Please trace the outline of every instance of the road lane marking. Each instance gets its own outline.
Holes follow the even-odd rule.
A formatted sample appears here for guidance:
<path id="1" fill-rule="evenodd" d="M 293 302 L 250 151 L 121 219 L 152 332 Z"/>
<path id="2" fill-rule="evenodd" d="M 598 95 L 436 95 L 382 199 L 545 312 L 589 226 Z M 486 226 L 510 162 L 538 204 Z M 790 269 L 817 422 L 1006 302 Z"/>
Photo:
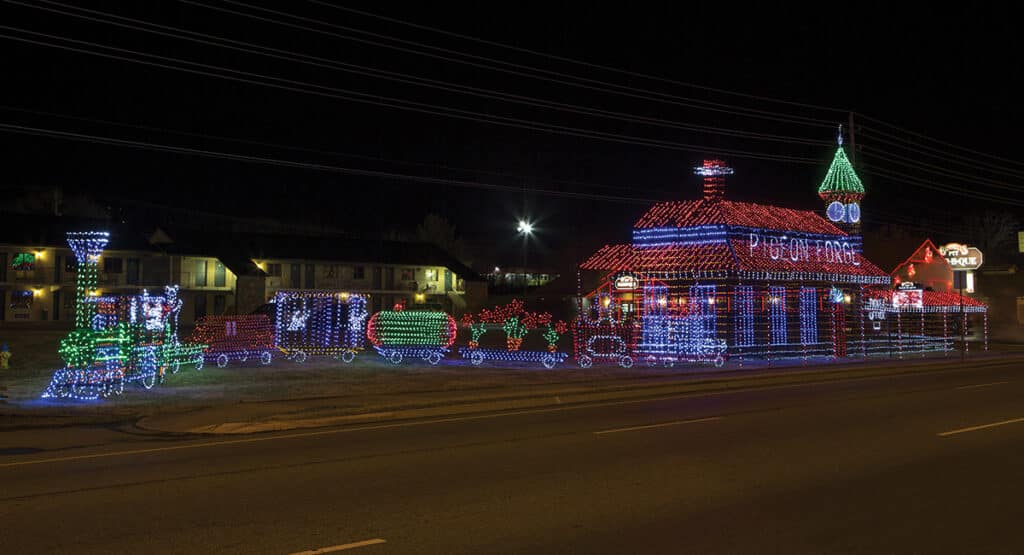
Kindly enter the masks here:
<path id="1" fill-rule="evenodd" d="M 679 425 L 706 422 L 720 420 L 724 418 L 720 416 L 713 417 L 675 421 L 656 424 L 644 425 L 614 429 L 598 431 L 593 432 L 594 435 L 598 435 L 638 430 L 642 430 L 665 427 Z"/>
<path id="2" fill-rule="evenodd" d="M 386 543 L 385 539 L 376 538 L 362 541 L 320 548 L 304 551 L 292 553 L 288 555 L 317 555 L 368 546 Z"/>
<path id="3" fill-rule="evenodd" d="M 936 435 L 943 437 L 979 430 L 1021 422 L 1024 422 L 1024 418 L 1017 418 L 1015 419 L 1007 420 L 993 423 L 958 429 L 939 433 Z"/>
<path id="4" fill-rule="evenodd" d="M 679 393 L 656 397 L 648 397 L 596 403 L 584 403 L 555 407 L 519 410 L 478 415 L 402 422 L 355 427 L 345 427 L 280 435 L 271 435 L 238 439 L 195 443 L 162 447 L 139 449 L 0 463 L 0 468 L 132 455 L 279 440 L 358 432 L 446 423 L 470 421 L 521 415 L 580 410 L 605 407 L 658 402 L 692 398 L 732 395 L 754 391 L 764 391 L 800 388 L 886 379 L 897 377 L 933 375 L 940 372 L 883 374 L 848 378 L 839 377 L 826 380 L 719 390 Z M 974 367 L 970 368 L 988 368 L 1019 364 L 1016 360 Z M 953 373 L 965 369 L 951 369 Z"/>
<path id="5" fill-rule="evenodd" d="M 984 387 L 995 385 L 998 385 L 1012 383 L 1009 381 L 1001 381 L 999 382 L 984 383 L 982 384 L 968 385 L 956 387 L 957 390 L 964 389 L 968 389 Z"/>

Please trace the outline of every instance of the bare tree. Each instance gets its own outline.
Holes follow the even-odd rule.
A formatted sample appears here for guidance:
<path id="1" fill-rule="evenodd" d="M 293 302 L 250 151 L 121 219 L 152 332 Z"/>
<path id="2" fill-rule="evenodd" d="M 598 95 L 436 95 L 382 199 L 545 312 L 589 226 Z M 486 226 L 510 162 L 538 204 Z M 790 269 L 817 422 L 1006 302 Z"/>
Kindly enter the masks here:
<path id="1" fill-rule="evenodd" d="M 983 213 L 975 212 L 966 217 L 964 223 L 964 235 L 969 244 L 980 249 L 987 259 L 1003 261 L 1017 252 L 1017 233 L 1022 230 L 1017 216 L 1009 212 L 987 211 Z"/>
<path id="2" fill-rule="evenodd" d="M 417 238 L 421 241 L 435 244 L 448 252 L 461 261 L 465 261 L 466 250 L 463 240 L 456 236 L 455 227 L 444 218 L 436 214 L 432 213 L 426 216 L 423 221 L 417 228 Z"/>

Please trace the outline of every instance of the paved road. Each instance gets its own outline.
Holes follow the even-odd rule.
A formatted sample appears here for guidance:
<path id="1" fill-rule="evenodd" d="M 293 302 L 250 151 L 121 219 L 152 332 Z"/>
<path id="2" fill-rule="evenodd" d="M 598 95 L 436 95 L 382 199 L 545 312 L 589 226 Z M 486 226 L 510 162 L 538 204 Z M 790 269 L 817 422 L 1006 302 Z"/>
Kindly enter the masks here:
<path id="1" fill-rule="evenodd" d="M 428 553 L 1023 553 L 1024 380 L 1018 363 L 994 365 L 990 362 L 949 371 L 810 384 L 459 419 L 216 438 L 147 436 L 103 428 L 13 432 L 0 436 L 0 553 L 292 553 L 331 547 L 354 554 Z"/>

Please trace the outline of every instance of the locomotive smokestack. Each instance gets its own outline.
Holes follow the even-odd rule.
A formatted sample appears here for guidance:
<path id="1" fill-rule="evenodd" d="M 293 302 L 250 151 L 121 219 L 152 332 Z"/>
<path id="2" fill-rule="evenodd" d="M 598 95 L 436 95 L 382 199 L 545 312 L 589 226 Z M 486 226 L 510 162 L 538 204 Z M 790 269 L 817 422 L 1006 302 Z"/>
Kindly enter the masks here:
<path id="1" fill-rule="evenodd" d="M 109 240 L 109 232 L 68 232 L 67 237 L 68 243 L 75 256 L 77 263 L 76 290 L 76 329 L 90 328 L 93 316 L 96 310 L 95 304 L 86 302 L 85 299 L 94 292 L 98 283 L 98 260 Z"/>

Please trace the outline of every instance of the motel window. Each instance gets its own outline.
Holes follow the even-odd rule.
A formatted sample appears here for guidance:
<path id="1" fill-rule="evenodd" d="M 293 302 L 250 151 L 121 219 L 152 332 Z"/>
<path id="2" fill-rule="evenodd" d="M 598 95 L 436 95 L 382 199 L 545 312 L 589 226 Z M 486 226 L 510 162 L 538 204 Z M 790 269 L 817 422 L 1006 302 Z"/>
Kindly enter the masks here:
<path id="1" fill-rule="evenodd" d="M 280 277 L 282 274 L 282 265 L 279 263 L 271 263 L 267 265 L 267 275 L 270 276 Z"/>
<path id="2" fill-rule="evenodd" d="M 304 279 L 304 288 L 311 289 L 315 288 L 315 264 L 307 264 L 305 268 Z"/>
<path id="3" fill-rule="evenodd" d="M 30 290 L 17 290 L 11 292 L 11 299 L 10 308 L 15 309 L 27 309 L 31 307 L 34 299 L 34 293 Z"/>
<path id="4" fill-rule="evenodd" d="M 213 312 L 214 315 L 223 315 L 226 311 L 226 295 L 214 295 Z"/>
<path id="5" fill-rule="evenodd" d="M 415 279 L 414 270 L 412 269 L 401 269 L 401 280 L 406 281 L 411 281 Z"/>
<path id="6" fill-rule="evenodd" d="M 104 264 L 103 269 L 104 273 L 113 274 L 119 274 L 123 272 L 123 262 L 121 258 L 108 257 L 103 259 Z"/>
<path id="7" fill-rule="evenodd" d="M 73 274 L 77 272 L 77 260 L 73 254 L 65 256 L 64 269 L 65 273 L 71 273 Z"/>
<path id="8" fill-rule="evenodd" d="M 214 264 L 214 287 L 224 287 L 226 284 L 226 269 L 223 263 L 217 260 Z M 220 314 L 220 311 L 215 313 Z"/>
<path id="9" fill-rule="evenodd" d="M 196 263 L 195 270 L 194 285 L 197 287 L 203 287 L 207 286 L 207 260 L 197 260 Z"/>
<path id="10" fill-rule="evenodd" d="M 365 279 L 365 266 L 355 266 L 353 270 L 353 279 L 360 280 Z"/>

